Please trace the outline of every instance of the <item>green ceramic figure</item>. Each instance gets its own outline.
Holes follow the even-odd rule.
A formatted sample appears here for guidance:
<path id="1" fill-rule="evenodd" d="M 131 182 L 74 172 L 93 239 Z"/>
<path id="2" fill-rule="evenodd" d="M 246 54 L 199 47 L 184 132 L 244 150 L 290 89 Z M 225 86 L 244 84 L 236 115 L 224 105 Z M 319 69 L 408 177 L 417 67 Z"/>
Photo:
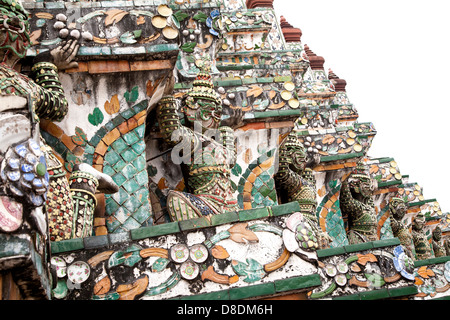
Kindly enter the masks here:
<path id="1" fill-rule="evenodd" d="M 275 176 L 275 180 L 280 193 L 285 194 L 287 202 L 297 201 L 300 206 L 300 211 L 307 220 L 313 229 L 318 241 L 320 249 L 328 248 L 331 239 L 325 231 L 321 229 L 316 213 L 317 207 L 316 183 L 313 172 L 311 168 L 321 160 L 317 156 L 310 159 L 305 148 L 298 139 L 294 132 L 291 132 L 280 146 L 279 153 L 279 167 Z"/>
<path id="2" fill-rule="evenodd" d="M 350 244 L 355 244 L 379 240 L 377 233 L 377 224 L 376 213 L 373 198 L 373 192 L 376 187 L 375 183 L 365 171 L 365 165 L 361 161 L 350 175 L 348 179 L 343 182 L 340 195 L 340 205 L 343 215 L 348 217 L 348 231 L 347 236 Z"/>
<path id="3" fill-rule="evenodd" d="M 391 220 L 391 226 L 393 233 L 394 237 L 397 237 L 404 248 L 406 254 L 412 259 L 414 258 L 414 250 L 412 236 L 407 225 L 406 227 L 402 221 L 406 213 L 407 209 L 406 203 L 403 198 L 399 197 L 392 197 L 389 202 L 389 211 Z"/>
<path id="4" fill-rule="evenodd" d="M 413 224 L 412 230 L 412 234 L 415 250 L 416 260 L 423 260 L 428 259 L 433 257 L 430 243 L 424 229 L 425 223 L 425 215 L 420 211 L 415 218 Z"/>
<path id="5" fill-rule="evenodd" d="M 446 249 L 441 240 L 442 240 L 442 229 L 438 226 L 433 230 L 432 235 L 432 245 L 435 257 L 441 257 L 446 256 Z"/>
<path id="6" fill-rule="evenodd" d="M 176 100 L 171 95 L 173 86 L 166 87 L 166 94 L 159 102 L 157 114 L 161 132 L 166 142 L 173 147 L 171 155 L 173 162 L 181 165 L 187 189 L 187 193 L 171 190 L 168 195 L 167 201 L 170 217 L 173 221 L 177 221 L 201 217 L 210 217 L 224 212 L 240 210 L 239 208 L 230 183 L 230 174 L 236 160 L 236 151 L 234 141 L 234 132 L 232 128 L 226 125 L 221 121 L 222 109 L 222 102 L 219 95 L 214 89 L 210 73 L 210 64 L 209 60 L 204 60 L 203 64 L 199 66 L 201 70 L 194 81 L 193 86 L 186 94 L 181 103 L 182 120 L 178 115 L 179 108 Z"/>

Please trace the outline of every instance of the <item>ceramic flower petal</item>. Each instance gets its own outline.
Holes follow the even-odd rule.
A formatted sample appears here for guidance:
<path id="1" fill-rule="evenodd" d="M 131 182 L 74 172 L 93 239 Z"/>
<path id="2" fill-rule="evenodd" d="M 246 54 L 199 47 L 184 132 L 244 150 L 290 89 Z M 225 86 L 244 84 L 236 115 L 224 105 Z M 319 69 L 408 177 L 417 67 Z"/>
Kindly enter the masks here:
<path id="1" fill-rule="evenodd" d="M 299 245 L 297 241 L 296 236 L 294 232 L 288 229 L 284 229 L 282 235 L 283 241 L 286 248 L 289 252 L 294 252 L 299 249 Z"/>

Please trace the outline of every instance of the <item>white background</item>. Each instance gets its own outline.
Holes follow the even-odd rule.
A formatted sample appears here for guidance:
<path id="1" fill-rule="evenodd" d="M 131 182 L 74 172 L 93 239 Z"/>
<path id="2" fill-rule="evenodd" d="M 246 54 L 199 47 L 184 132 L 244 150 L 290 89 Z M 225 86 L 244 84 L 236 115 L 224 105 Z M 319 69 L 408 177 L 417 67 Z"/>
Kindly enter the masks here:
<path id="1" fill-rule="evenodd" d="M 377 132 L 368 155 L 372 157 L 393 157 L 398 164 L 402 175 L 409 175 L 409 182 L 416 182 L 422 187 L 425 199 L 437 199 L 444 213 L 450 212 L 450 166 L 449 147 L 450 125 L 448 116 L 450 112 L 450 0 L 379 0 L 375 1 L 347 0 L 274 0 L 274 7 L 277 17 L 284 16 L 291 25 L 302 30 L 301 42 L 308 45 L 313 52 L 325 58 L 325 71 L 331 68 L 337 76 L 347 81 L 346 90 L 351 103 L 355 106 L 359 114 L 358 122 L 372 122 Z"/>

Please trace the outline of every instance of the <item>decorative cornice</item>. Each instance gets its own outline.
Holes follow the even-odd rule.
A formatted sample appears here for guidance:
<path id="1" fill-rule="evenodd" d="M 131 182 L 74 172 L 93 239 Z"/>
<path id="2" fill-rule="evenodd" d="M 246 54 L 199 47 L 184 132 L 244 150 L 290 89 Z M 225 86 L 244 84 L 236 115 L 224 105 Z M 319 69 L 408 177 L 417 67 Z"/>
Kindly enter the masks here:
<path id="1" fill-rule="evenodd" d="M 302 32 L 299 28 L 295 28 L 290 24 L 288 23 L 284 17 L 285 16 L 281 16 L 280 19 L 280 26 L 283 34 L 285 38 L 286 42 L 300 42 L 301 36 L 302 36 Z"/>
<path id="2" fill-rule="evenodd" d="M 310 65 L 311 69 L 316 70 L 322 70 L 324 69 L 324 65 L 325 59 L 322 57 L 321 56 L 317 56 L 314 52 L 310 50 L 309 46 L 305 44 L 304 48 L 305 50 L 306 55 L 307 55 L 310 62 Z"/>
<path id="3" fill-rule="evenodd" d="M 273 10 L 273 0 L 246 0 L 246 5 L 248 9 L 259 8 L 272 8 Z"/>
<path id="4" fill-rule="evenodd" d="M 332 82 L 335 87 L 335 91 L 338 92 L 345 92 L 347 83 L 346 80 L 342 79 L 341 79 L 330 69 L 329 68 L 328 75 L 328 79 L 332 81 Z"/>

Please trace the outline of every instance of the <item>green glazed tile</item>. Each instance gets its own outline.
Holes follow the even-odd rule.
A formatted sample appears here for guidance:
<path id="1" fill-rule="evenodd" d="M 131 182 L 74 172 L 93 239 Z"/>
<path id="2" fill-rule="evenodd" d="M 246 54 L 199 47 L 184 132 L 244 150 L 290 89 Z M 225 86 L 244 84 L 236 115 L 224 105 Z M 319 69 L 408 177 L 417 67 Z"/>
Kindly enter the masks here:
<path id="1" fill-rule="evenodd" d="M 211 225 L 214 226 L 230 223 L 239 221 L 239 217 L 237 213 L 235 212 L 228 212 L 212 216 L 211 219 Z"/>
<path id="2" fill-rule="evenodd" d="M 345 245 L 344 248 L 347 253 L 351 253 L 358 252 L 362 251 L 367 250 L 373 249 L 373 242 L 368 242 L 364 243 L 349 245 Z"/>
<path id="3" fill-rule="evenodd" d="M 414 295 L 418 293 L 418 288 L 415 286 L 409 286 L 407 287 L 388 289 L 390 297 L 399 297 L 403 296 Z"/>
<path id="4" fill-rule="evenodd" d="M 249 286 L 237 288 L 232 288 L 229 290 L 230 300 L 237 300 L 255 297 L 270 295 L 276 293 L 274 283 L 264 283 L 266 284 L 262 284 Z"/>
<path id="5" fill-rule="evenodd" d="M 123 186 L 128 193 L 131 194 L 138 190 L 140 187 L 140 185 L 133 179 L 126 181 L 123 185 Z"/>
<path id="6" fill-rule="evenodd" d="M 222 290 L 224 291 L 220 291 L 203 294 L 188 296 L 186 296 L 180 297 L 180 300 L 229 300 L 229 291 L 227 290 Z"/>
<path id="7" fill-rule="evenodd" d="M 280 280 L 275 280 L 275 286 L 276 292 L 279 292 L 295 290 L 309 288 L 319 286 L 322 284 L 321 279 L 319 274 L 314 274 L 310 275 L 291 278 Z"/>
<path id="8" fill-rule="evenodd" d="M 265 207 L 263 208 L 258 208 L 246 210 L 243 210 L 238 212 L 240 222 L 241 221 L 246 221 L 258 219 L 263 218 L 265 218 L 269 216 L 269 212 L 267 208 Z"/>
<path id="9" fill-rule="evenodd" d="M 296 201 L 288 203 L 274 206 L 272 206 L 272 212 L 273 216 L 278 216 L 295 213 L 300 211 L 300 207 L 297 201 Z"/>
<path id="10" fill-rule="evenodd" d="M 65 240 L 63 241 L 51 242 L 51 250 L 53 254 L 59 253 L 78 250 L 84 248 L 84 243 L 82 238 L 77 238 L 75 239 Z"/>
<path id="11" fill-rule="evenodd" d="M 336 297 L 332 298 L 332 300 L 361 300 L 360 294 L 354 294 L 352 295 L 348 295 Z"/>
<path id="12" fill-rule="evenodd" d="M 360 294 L 361 300 L 375 300 L 389 298 L 389 293 L 387 289 L 379 289 L 381 290 L 376 290 L 365 292 L 361 292 Z"/>
<path id="13" fill-rule="evenodd" d="M 211 226 L 211 224 L 209 220 L 205 217 L 202 217 L 198 218 L 180 221 L 179 224 L 181 230 L 184 231 L 203 228 Z"/>
<path id="14" fill-rule="evenodd" d="M 320 250 L 317 251 L 318 258 L 325 258 L 331 256 L 337 255 L 341 255 L 346 253 L 344 247 L 337 247 L 335 248 L 331 248 Z"/>
<path id="15" fill-rule="evenodd" d="M 89 249 L 105 247 L 109 245 L 109 240 L 107 235 L 102 235 L 100 236 L 95 236 L 83 238 L 84 243 L 84 247 L 85 249 Z"/>
<path id="16" fill-rule="evenodd" d="M 380 248 L 390 246 L 395 246 L 400 245 L 400 242 L 398 238 L 391 238 L 393 239 L 388 239 L 376 241 L 372 242 L 374 248 Z"/>
<path id="17" fill-rule="evenodd" d="M 180 232 L 180 230 L 178 222 L 170 222 L 172 223 L 167 223 L 159 225 L 130 230 L 132 240 L 138 240 L 146 238 L 156 237 L 159 236 L 172 234 Z"/>

